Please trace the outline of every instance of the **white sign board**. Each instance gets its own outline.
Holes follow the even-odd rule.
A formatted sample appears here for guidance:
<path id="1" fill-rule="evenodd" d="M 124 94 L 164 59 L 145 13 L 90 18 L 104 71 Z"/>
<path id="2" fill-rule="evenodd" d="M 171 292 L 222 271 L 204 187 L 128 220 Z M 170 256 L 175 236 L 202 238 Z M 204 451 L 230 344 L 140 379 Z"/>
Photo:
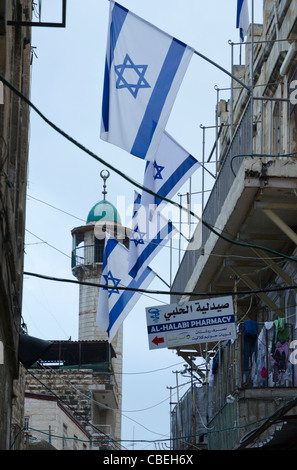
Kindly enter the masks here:
<path id="1" fill-rule="evenodd" d="M 147 323 L 149 344 L 150 349 L 166 348 L 202 343 L 227 340 L 236 338 L 236 332 L 232 296 L 191 301 L 181 304 L 173 304 L 150 307 L 146 308 Z"/>

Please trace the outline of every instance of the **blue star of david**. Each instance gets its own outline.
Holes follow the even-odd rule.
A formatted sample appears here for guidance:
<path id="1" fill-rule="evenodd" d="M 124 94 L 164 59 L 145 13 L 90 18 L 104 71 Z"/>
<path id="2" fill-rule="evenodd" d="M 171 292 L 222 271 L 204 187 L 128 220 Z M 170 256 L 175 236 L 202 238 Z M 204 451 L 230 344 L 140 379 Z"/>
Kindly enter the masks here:
<path id="1" fill-rule="evenodd" d="M 114 286 L 115 287 L 117 287 L 119 285 L 120 281 L 120 279 L 116 278 L 112 275 L 111 271 L 108 271 L 108 274 L 102 276 L 104 277 L 106 282 L 106 286 L 110 285 L 109 284 L 109 281 L 112 281 Z M 114 293 L 115 293 L 119 294 L 119 290 L 115 288 L 107 288 L 103 287 L 105 288 L 102 289 L 110 291 L 108 293 L 108 299 Z"/>
<path id="2" fill-rule="evenodd" d="M 156 171 L 155 175 L 154 176 L 154 180 L 159 179 L 163 179 L 162 175 L 161 174 L 161 173 L 164 169 L 166 167 L 158 165 L 157 164 L 155 160 L 153 165 Z"/>
<path id="3" fill-rule="evenodd" d="M 136 227 L 133 231 L 133 235 L 131 239 L 132 242 L 134 242 L 136 247 L 139 245 L 137 244 L 144 244 L 144 242 L 143 238 L 145 234 L 145 232 L 140 232 L 139 228 L 137 225 Z M 135 236 L 136 234 L 136 238 Z"/>
<path id="4" fill-rule="evenodd" d="M 122 65 L 115 65 L 115 71 L 118 77 L 116 84 L 116 88 L 119 89 L 126 88 L 130 91 L 134 98 L 136 98 L 140 88 L 150 88 L 150 86 L 144 77 L 148 66 L 146 65 L 135 65 L 127 53 Z M 132 69 L 133 74 L 129 73 Z M 125 77 L 124 74 L 125 70 L 126 72 Z M 134 83 L 131 81 L 134 80 Z"/>

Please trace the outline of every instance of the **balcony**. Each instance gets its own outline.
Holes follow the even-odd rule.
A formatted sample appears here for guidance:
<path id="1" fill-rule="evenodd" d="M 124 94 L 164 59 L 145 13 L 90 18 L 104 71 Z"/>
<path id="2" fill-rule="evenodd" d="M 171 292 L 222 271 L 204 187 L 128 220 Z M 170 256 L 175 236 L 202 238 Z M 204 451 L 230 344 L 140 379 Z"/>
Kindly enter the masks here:
<path id="1" fill-rule="evenodd" d="M 282 336 L 277 337 L 277 328 L 274 322 L 257 323 L 248 321 L 258 333 L 250 335 L 245 322 L 240 323 L 237 341 L 229 342 L 220 345 L 214 356 L 209 355 L 207 359 L 209 366 L 207 393 L 207 404 L 208 428 L 212 430 L 208 435 L 208 443 L 209 449 L 259 448 L 265 445 L 272 445 L 277 435 L 284 431 L 286 423 L 294 418 L 296 411 L 296 395 L 297 373 L 294 352 L 294 325 L 287 323 L 282 325 Z"/>
<path id="2" fill-rule="evenodd" d="M 72 269 L 84 265 L 92 265 L 98 263 L 102 263 L 103 259 L 104 245 L 102 242 L 102 244 L 98 244 L 79 246 L 75 248 L 72 252 Z"/>
<path id="3" fill-rule="evenodd" d="M 112 370 L 112 358 L 116 357 L 113 347 L 106 341 L 72 341 L 53 341 L 50 347 L 45 352 L 41 354 L 38 360 L 31 368 L 39 368 L 40 364 L 43 367 L 49 366 L 50 368 L 61 369 L 84 369 L 89 368 L 97 372 L 108 373 Z"/>
<path id="4" fill-rule="evenodd" d="M 91 448 L 91 450 L 112 450 L 113 446 L 112 443 L 113 439 L 112 426 L 108 424 L 107 425 L 97 424 L 93 424 L 93 428 L 96 429 L 100 430 L 100 432 L 94 433 L 92 433 Z"/>
<path id="5" fill-rule="evenodd" d="M 222 205 L 227 199 L 238 172 L 243 162 L 243 158 L 235 158 L 236 155 L 249 155 L 252 153 L 251 140 L 251 104 L 249 100 L 234 134 L 231 142 L 225 154 L 221 157 L 220 166 L 220 170 L 217 177 L 206 205 L 203 211 L 202 219 L 207 223 L 202 226 L 202 246 L 203 248 L 211 235 L 211 231 L 207 226 L 217 227 L 218 219 L 222 210 Z M 201 257 L 201 249 L 194 250 L 188 249 L 185 253 L 173 284 L 172 291 L 181 291 L 186 290 L 186 283 L 191 277 L 196 265 Z M 172 303 L 178 300 L 172 295 Z M 201 229 L 197 226 L 196 232 Z M 204 255 L 201 259 L 205 259 Z"/>

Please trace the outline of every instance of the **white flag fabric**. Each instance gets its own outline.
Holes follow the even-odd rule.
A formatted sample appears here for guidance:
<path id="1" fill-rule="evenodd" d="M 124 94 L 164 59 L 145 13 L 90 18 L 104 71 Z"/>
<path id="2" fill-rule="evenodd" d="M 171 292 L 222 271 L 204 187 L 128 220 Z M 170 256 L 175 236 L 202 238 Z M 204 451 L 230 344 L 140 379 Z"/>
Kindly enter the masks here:
<path id="1" fill-rule="evenodd" d="M 102 107 L 101 139 L 117 146 L 142 159 L 151 160 L 156 152 L 180 86 L 194 51 L 191 47 L 174 38 L 136 15 L 112 0 L 110 4 L 109 31 L 107 46 Z"/>
<path id="2" fill-rule="evenodd" d="M 249 26 L 249 19 L 248 4 L 248 0 L 238 0 L 237 3 L 237 13 L 236 28 L 239 28 L 240 32 L 240 38 L 242 42 L 244 41 L 244 37 L 248 35 L 247 34 Z"/>
<path id="3" fill-rule="evenodd" d="M 151 218 L 148 208 L 144 206 L 140 203 L 140 195 L 135 191 L 135 203 L 137 206 L 137 210 L 134 210 L 134 216 L 132 220 L 132 227 L 130 239 L 128 260 L 129 270 L 129 275 L 136 279 L 140 279 L 148 265 L 152 260 L 174 235 L 179 233 L 172 223 L 158 211 L 154 211 Z"/>
<path id="4" fill-rule="evenodd" d="M 135 289 L 146 289 L 152 281 L 155 275 L 153 271 L 149 268 L 145 269 L 137 281 L 128 274 L 128 249 L 118 241 L 106 235 L 106 241 L 104 253 L 102 271 L 100 283 L 110 287 L 101 287 L 99 293 L 96 322 L 97 325 L 108 333 L 108 341 L 111 342 L 124 320 L 140 298 L 141 293 L 133 290 L 126 290 L 118 289 L 118 287 L 127 287 Z"/>
<path id="5" fill-rule="evenodd" d="M 154 160 L 146 163 L 143 185 L 144 187 L 165 198 L 170 199 L 174 196 L 191 175 L 202 165 L 180 145 L 165 131 L 163 135 Z M 141 201 L 144 206 L 153 206 L 161 210 L 160 204 L 163 206 L 167 202 L 143 190 L 141 198 Z"/>

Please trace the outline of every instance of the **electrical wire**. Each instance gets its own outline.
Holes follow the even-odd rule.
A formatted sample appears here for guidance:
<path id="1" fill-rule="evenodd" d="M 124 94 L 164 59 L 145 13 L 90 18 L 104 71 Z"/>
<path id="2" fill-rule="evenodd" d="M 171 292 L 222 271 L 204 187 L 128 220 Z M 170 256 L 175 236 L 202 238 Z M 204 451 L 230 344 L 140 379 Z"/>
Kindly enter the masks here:
<path id="1" fill-rule="evenodd" d="M 281 253 L 266 247 L 242 242 L 230 239 L 217 231 L 208 223 L 191 210 L 172 200 L 165 197 L 162 197 L 146 187 L 145 187 L 100 157 L 73 138 L 55 124 L 42 113 L 25 95 L 18 90 L 0 74 L 0 81 L 28 105 L 52 128 L 66 139 L 100 163 L 103 164 L 127 181 L 138 188 L 173 205 L 193 216 L 216 235 L 229 243 L 239 246 L 250 248 L 257 248 L 270 253 L 276 254 L 286 259 L 296 262 L 297 259 Z M 207 60 L 202 54 L 196 53 Z"/>
<path id="2" fill-rule="evenodd" d="M 49 391 L 52 395 L 56 397 L 58 401 L 71 410 L 74 414 L 75 417 L 76 412 L 77 414 L 76 410 L 72 409 L 71 405 L 69 403 L 65 402 L 54 392 L 35 375 L 28 369 L 27 368 L 27 372 L 36 380 Z M 103 431 L 96 426 L 89 422 L 89 426 L 90 424 L 94 429 L 98 431 L 104 435 L 113 443 L 117 441 L 115 441 L 112 439 Z"/>
<path id="3" fill-rule="evenodd" d="M 150 433 L 155 434 L 161 436 L 165 435 L 151 430 L 142 424 L 128 416 L 123 413 L 132 412 L 132 411 L 123 411 L 119 409 L 110 407 L 92 398 L 85 394 L 71 383 L 71 381 L 68 381 L 59 375 L 56 370 L 45 366 L 41 366 L 43 370 L 54 373 L 65 383 L 70 385 L 75 391 L 81 395 L 90 402 L 95 403 L 104 409 L 113 411 L 121 414 L 121 416 L 133 422 L 143 428 Z M 31 375 L 51 392 L 58 399 L 59 399 L 58 395 L 54 392 L 31 372 L 30 373 Z M 161 402 L 157 404 L 147 408 L 146 410 L 153 408 L 166 401 L 168 397 Z M 146 411 L 144 410 L 134 410 L 139 412 L 141 411 Z M 68 406 L 66 402 L 64 404 Z M 60 401 L 63 403 L 63 400 Z"/>
<path id="4" fill-rule="evenodd" d="M 231 170 L 234 176 L 236 176 L 236 175 L 233 168 L 233 160 L 236 158 L 243 158 L 248 157 L 255 158 L 253 157 L 264 158 L 280 158 L 280 157 L 284 158 L 292 156 L 297 154 L 297 152 L 291 152 L 293 153 L 283 154 L 279 154 L 275 155 L 271 154 L 252 154 L 254 153 L 246 154 L 240 154 L 234 155 L 231 159 L 230 164 Z"/>
<path id="5" fill-rule="evenodd" d="M 177 363 L 166 367 L 153 370 L 148 371 L 134 372 L 127 372 L 123 373 L 122 371 L 121 375 L 140 375 L 146 374 L 153 373 L 165 370 L 172 367 L 183 364 L 183 362 L 179 363 Z"/>
<path id="6" fill-rule="evenodd" d="M 71 259 L 71 256 L 63 252 L 57 248 L 50 244 L 44 240 L 27 229 L 25 229 L 26 231 L 27 232 L 31 234 L 33 236 L 40 240 L 42 243 L 47 245 L 52 248 L 58 252 Z"/>
<path id="7" fill-rule="evenodd" d="M 117 286 L 117 290 L 127 290 L 151 294 L 158 295 L 168 295 L 183 296 L 204 297 L 227 296 L 235 296 L 247 294 L 254 294 L 272 292 L 284 291 L 286 290 L 297 289 L 297 285 L 291 285 L 289 286 L 276 286 L 271 288 L 251 290 L 233 291 L 227 291 L 215 292 L 211 291 L 203 292 L 171 291 L 164 291 L 160 290 L 135 288 L 121 286 Z M 114 286 L 103 284 L 99 284 L 91 282 L 86 282 L 75 280 L 43 275 L 41 274 L 24 271 L 24 275 L 26 275 L 48 280 L 59 282 L 71 283 L 108 289 L 109 288 L 113 288 Z"/>
<path id="8" fill-rule="evenodd" d="M 32 197 L 34 196 L 28 194 L 27 196 L 30 200 L 31 199 L 35 200 L 50 207 L 67 215 L 83 222 L 85 222 L 85 220 L 74 215 L 68 212 L 50 204 L 35 197 Z"/>
<path id="9" fill-rule="evenodd" d="M 188 440 L 191 438 L 206 436 L 210 434 L 227 432 L 242 429 L 260 423 L 264 421 L 270 421 L 277 416 L 280 411 L 286 407 L 291 404 L 293 407 L 296 403 L 297 397 L 295 397 L 287 402 L 283 405 L 275 412 L 270 415 L 252 421 L 241 425 L 232 425 L 232 427 L 228 427 L 214 430 L 208 430 L 197 434 L 193 434 L 185 436 L 172 437 L 164 439 L 151 440 L 143 439 L 137 439 L 129 440 L 125 439 L 117 440 L 111 439 L 110 441 L 113 443 L 119 442 L 124 443 L 122 442 L 144 443 L 144 442 L 149 443 L 159 442 L 174 441 L 182 440 L 185 442 L 189 442 Z M 27 429 L 24 428 L 18 432 L 18 435 Z M 256 432 L 259 427 L 250 432 L 249 435 L 253 432 Z M 286 418 L 284 417 L 280 420 L 285 422 Z M 42 431 L 41 432 L 46 434 L 46 432 Z M 37 432 L 40 430 L 36 430 Z M 106 440 L 103 441 L 106 442 Z"/>
<path id="10" fill-rule="evenodd" d="M 224 254 L 208 253 L 204 251 L 204 255 L 216 257 L 229 258 L 236 258 L 250 260 L 265 260 L 266 258 L 258 256 L 246 256 L 242 255 Z M 39 199 L 30 195 L 28 195 L 28 197 L 48 206 L 67 215 L 68 215 L 81 221 L 84 221 L 84 219 L 78 217 L 68 212 L 49 203 Z M 55 249 L 55 250 L 60 251 L 60 250 L 46 242 L 36 235 L 32 233 L 32 235 L 41 240 L 43 240 L 40 242 L 48 245 Z M 282 260 L 284 258 L 281 256 L 278 256 L 274 257 L 270 257 L 271 260 L 274 260 L 278 259 Z M 180 251 L 186 252 L 188 250 L 181 248 L 180 247 Z M 177 250 L 179 250 L 179 248 L 173 247 L 172 248 L 172 249 Z M 28 243 L 25 245 L 30 246 L 28 245 L 33 245 L 33 243 Z M 164 245 L 165 248 L 167 248 L 167 245 Z M 64 253 L 66 256 L 69 256 Z M 230 232 L 229 235 L 231 235 Z"/>

